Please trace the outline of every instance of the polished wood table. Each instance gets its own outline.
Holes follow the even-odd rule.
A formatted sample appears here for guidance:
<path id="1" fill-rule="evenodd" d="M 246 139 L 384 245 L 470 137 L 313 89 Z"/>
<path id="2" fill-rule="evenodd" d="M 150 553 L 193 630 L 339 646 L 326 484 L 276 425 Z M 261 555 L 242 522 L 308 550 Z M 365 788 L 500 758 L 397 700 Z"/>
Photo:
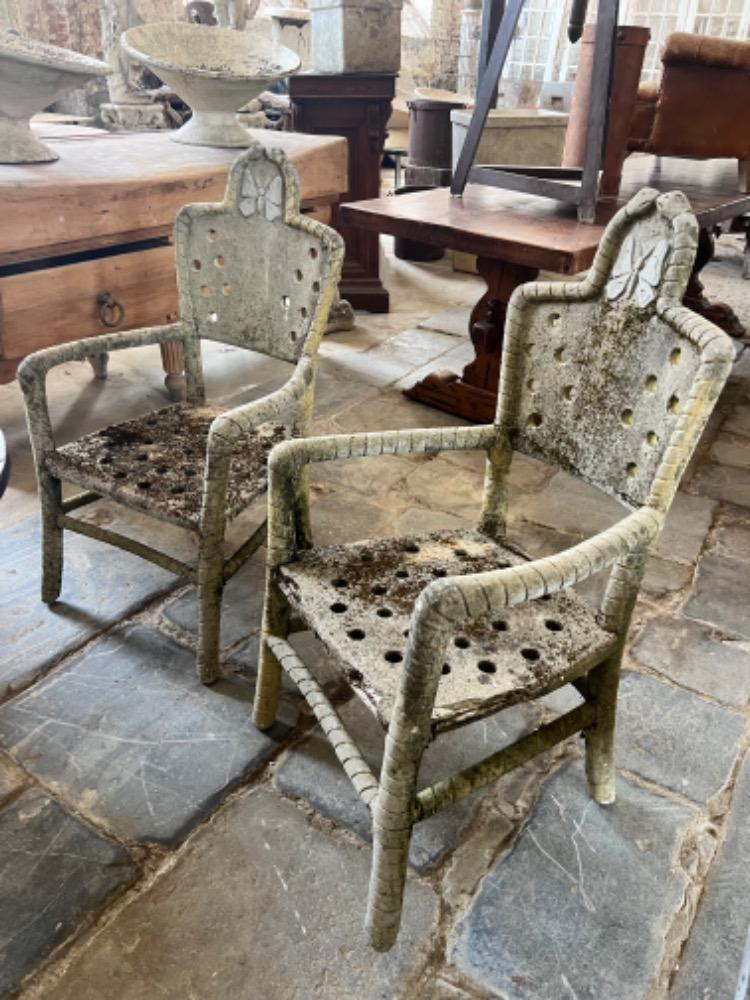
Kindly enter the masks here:
<path id="1" fill-rule="evenodd" d="M 738 193 L 736 161 L 693 161 L 638 155 L 626 161 L 619 198 L 601 201 L 595 224 L 579 223 L 573 208 L 551 200 L 488 187 L 468 185 L 463 198 L 452 198 L 447 188 L 347 204 L 339 209 L 344 222 L 366 230 L 413 239 L 475 254 L 487 288 L 471 313 L 469 330 L 476 356 L 460 375 L 449 371 L 435 371 L 405 392 L 409 397 L 472 420 L 488 423 L 494 418 L 506 307 L 512 293 L 519 284 L 535 279 L 541 269 L 570 276 L 590 267 L 604 227 L 619 206 L 646 184 L 663 191 L 681 189 L 688 197 L 701 225 L 701 240 L 696 264 L 684 302 L 737 336 L 744 331 L 730 307 L 705 300 L 698 274 L 710 258 L 713 250 L 711 231 L 716 224 L 750 210 L 750 194 Z"/>

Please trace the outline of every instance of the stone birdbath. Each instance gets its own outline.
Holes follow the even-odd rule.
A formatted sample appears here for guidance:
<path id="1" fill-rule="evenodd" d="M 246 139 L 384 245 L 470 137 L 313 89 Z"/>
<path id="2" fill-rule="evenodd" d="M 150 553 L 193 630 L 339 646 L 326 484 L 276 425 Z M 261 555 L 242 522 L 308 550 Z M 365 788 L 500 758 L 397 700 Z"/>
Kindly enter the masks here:
<path id="1" fill-rule="evenodd" d="M 236 112 L 268 87 L 273 80 L 296 72 L 300 63 L 299 57 L 289 49 L 276 45 L 251 29 L 242 31 L 184 23 L 152 23 L 131 28 L 122 35 L 122 47 L 129 56 L 146 65 L 191 107 L 194 116 L 170 137 L 176 141 L 188 144 L 224 147 L 248 147 L 253 142 L 249 133 L 237 120 Z"/>
<path id="2" fill-rule="evenodd" d="M 82 86 L 92 77 L 109 74 L 110 70 L 106 63 L 72 51 L 47 44 L 23 36 L 12 29 L 0 30 L 0 163 L 21 163 L 50 162 L 59 159 L 58 154 L 43 143 L 32 133 L 29 122 L 31 117 L 70 91 Z"/>

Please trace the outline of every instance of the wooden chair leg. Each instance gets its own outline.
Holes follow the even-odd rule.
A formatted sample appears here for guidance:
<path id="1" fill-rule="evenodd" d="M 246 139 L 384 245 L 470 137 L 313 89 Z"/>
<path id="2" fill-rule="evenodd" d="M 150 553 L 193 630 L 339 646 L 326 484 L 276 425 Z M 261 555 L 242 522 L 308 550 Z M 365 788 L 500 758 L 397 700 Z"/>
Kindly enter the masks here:
<path id="1" fill-rule="evenodd" d="M 199 558 L 197 586 L 199 615 L 198 634 L 197 671 L 200 680 L 205 684 L 212 684 L 219 678 L 219 656 L 221 609 L 224 583 L 223 576 L 223 548 L 221 544 L 206 544 L 202 542 Z"/>
<path id="2" fill-rule="evenodd" d="M 750 161 L 746 160 L 738 160 L 738 185 L 740 193 L 748 193 L 750 190 Z"/>
<path id="3" fill-rule="evenodd" d="M 165 374 L 164 383 L 170 400 L 174 402 L 184 401 L 186 397 L 186 383 L 184 349 L 181 341 L 170 341 L 160 345 L 162 363 Z"/>
<path id="4" fill-rule="evenodd" d="M 46 604 L 53 604 L 58 598 L 61 590 L 63 563 L 63 529 L 59 526 L 58 519 L 62 512 L 62 494 L 60 481 L 46 473 L 40 473 L 41 512 L 42 518 L 42 578 L 41 597 Z"/>
<path id="5" fill-rule="evenodd" d="M 596 707 L 596 723 L 585 732 L 586 744 L 586 770 L 590 793 L 593 799 L 602 805 L 611 804 L 615 801 L 615 774 L 614 745 L 617 699 L 620 671 L 620 655 L 607 660 L 588 674 L 589 694 Z"/>
<path id="6" fill-rule="evenodd" d="M 266 588 L 253 714 L 254 725 L 261 730 L 269 729 L 276 720 L 282 677 L 282 669 L 275 656 L 268 648 L 266 642 L 267 635 L 286 639 L 289 631 L 289 609 L 286 600 L 269 577 Z"/>

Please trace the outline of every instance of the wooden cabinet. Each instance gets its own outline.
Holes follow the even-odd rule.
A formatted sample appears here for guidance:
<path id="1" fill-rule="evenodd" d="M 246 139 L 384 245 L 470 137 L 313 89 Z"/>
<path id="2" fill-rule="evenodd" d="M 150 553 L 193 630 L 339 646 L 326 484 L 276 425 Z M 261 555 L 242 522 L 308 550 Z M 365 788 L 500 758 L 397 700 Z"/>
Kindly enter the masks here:
<path id="1" fill-rule="evenodd" d="M 76 339 L 94 336 L 112 329 L 126 329 L 171 322 L 177 318 L 177 295 L 173 251 L 170 245 L 143 248 L 136 243 L 129 252 L 116 253 L 72 263 L 46 266 L 41 270 L 10 269 L 0 280 L 0 300 L 2 304 L 2 321 L 0 325 L 0 349 L 4 357 L 12 359 L 20 358 L 33 351 L 65 342 L 73 332 Z"/>
<path id="2" fill-rule="evenodd" d="M 60 160 L 50 164 L 0 166 L 0 382 L 12 380 L 19 360 L 34 350 L 114 330 L 125 330 L 175 321 L 178 312 L 172 233 L 174 217 L 184 203 L 222 201 L 228 169 L 239 151 L 187 146 L 172 142 L 168 133 L 117 134 L 62 126 L 45 126 L 41 134 L 60 152 Z M 304 210 L 325 219 L 347 186 L 347 146 L 341 138 L 253 130 L 253 136 L 265 145 L 283 148 L 298 170 Z M 180 352 L 168 344 L 162 352 L 169 388 L 177 388 L 182 367 Z"/>
<path id="3" fill-rule="evenodd" d="M 391 104 L 395 91 L 395 76 L 391 74 L 322 75 L 302 72 L 290 78 L 293 129 L 297 132 L 316 134 L 333 134 L 345 136 L 348 146 L 348 186 L 340 201 L 347 202 L 377 197 L 380 190 L 380 174 L 385 136 L 385 127 L 391 112 Z M 331 222 L 342 235 L 346 244 L 346 254 L 340 286 L 341 296 L 355 307 L 375 312 L 388 312 L 389 296 L 379 277 L 379 238 L 377 233 L 363 231 L 341 221 L 338 210 L 334 208 Z"/>

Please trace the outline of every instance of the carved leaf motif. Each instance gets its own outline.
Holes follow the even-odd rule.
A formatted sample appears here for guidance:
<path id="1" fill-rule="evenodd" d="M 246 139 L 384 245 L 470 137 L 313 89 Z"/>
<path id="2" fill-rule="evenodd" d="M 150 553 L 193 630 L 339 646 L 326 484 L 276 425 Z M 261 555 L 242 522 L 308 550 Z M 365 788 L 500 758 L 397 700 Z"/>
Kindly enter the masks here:
<path id="1" fill-rule="evenodd" d="M 665 238 L 643 243 L 637 233 L 631 233 L 624 242 L 613 269 L 605 290 L 607 298 L 611 301 L 629 297 L 641 308 L 645 308 L 657 298 L 659 286 L 670 247 L 669 241 Z"/>
<path id="2" fill-rule="evenodd" d="M 246 217 L 263 214 L 267 220 L 273 221 L 282 217 L 284 187 L 282 177 L 278 168 L 265 159 L 248 167 L 243 177 L 241 190 L 242 198 L 239 205 L 240 212 Z"/>

